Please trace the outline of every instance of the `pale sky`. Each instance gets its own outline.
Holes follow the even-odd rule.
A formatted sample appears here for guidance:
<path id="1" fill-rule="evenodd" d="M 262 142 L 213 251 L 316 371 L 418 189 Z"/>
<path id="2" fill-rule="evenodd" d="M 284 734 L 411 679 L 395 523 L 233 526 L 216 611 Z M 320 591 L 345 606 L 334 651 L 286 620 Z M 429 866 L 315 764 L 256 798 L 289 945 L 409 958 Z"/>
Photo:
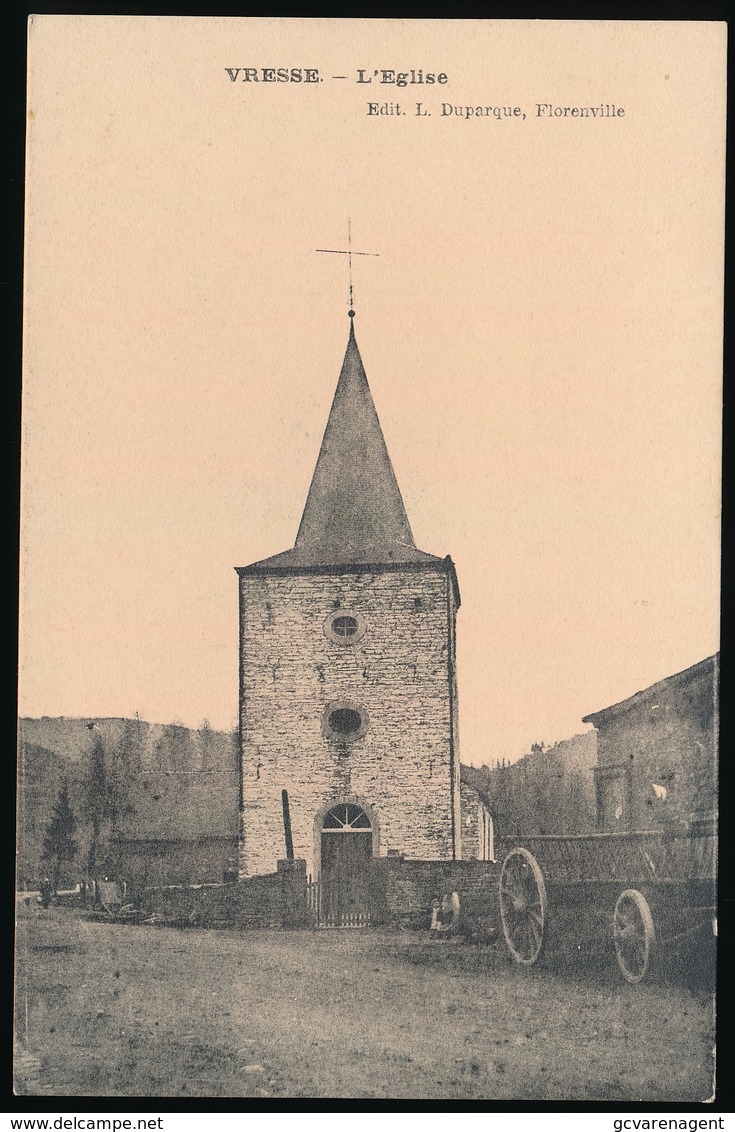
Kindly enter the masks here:
<path id="1" fill-rule="evenodd" d="M 142 17 L 36 17 L 31 33 L 26 270 L 20 712 L 24 715 L 121 716 L 230 728 L 237 714 L 237 580 L 233 568 L 292 547 L 348 338 L 345 257 L 317 255 L 315 248 L 344 247 L 350 215 L 355 248 L 380 253 L 355 262 L 356 335 L 417 546 L 455 560 L 462 597 L 457 629 L 461 758 L 471 764 L 518 757 L 536 740 L 557 741 L 584 729 L 581 718 L 717 651 L 718 625 L 725 30 L 721 24 L 210 20 Z M 232 83 L 225 67 L 318 67 L 319 84 Z M 442 87 L 359 86 L 356 71 L 391 67 L 447 73 Z M 539 118 L 538 104 L 624 107 L 623 117 Z M 526 119 L 442 115 L 442 104 L 520 106 Z M 368 115 L 368 102 L 402 106 L 403 115 Z"/>

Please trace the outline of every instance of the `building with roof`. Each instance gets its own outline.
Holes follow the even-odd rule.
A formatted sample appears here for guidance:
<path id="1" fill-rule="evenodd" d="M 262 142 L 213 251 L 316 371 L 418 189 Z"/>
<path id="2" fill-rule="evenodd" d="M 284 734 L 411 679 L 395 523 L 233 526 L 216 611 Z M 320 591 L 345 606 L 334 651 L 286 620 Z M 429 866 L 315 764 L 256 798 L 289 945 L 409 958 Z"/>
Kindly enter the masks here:
<path id="1" fill-rule="evenodd" d="M 285 854 L 282 791 L 288 791 L 294 851 L 316 878 L 340 877 L 358 892 L 365 861 L 372 856 L 402 855 L 427 860 L 453 860 L 462 856 L 455 638 L 460 595 L 453 560 L 417 549 L 370 391 L 351 316 L 348 344 L 294 548 L 238 569 L 240 602 L 241 876 L 268 873 Z"/>
<path id="2" fill-rule="evenodd" d="M 125 809 L 118 819 L 110 843 L 110 860 L 113 873 L 138 889 L 151 885 L 222 882 L 224 869 L 236 866 L 238 838 L 237 808 L 235 804 L 236 778 L 227 767 L 206 771 L 147 771 L 131 777 L 127 784 Z"/>
<path id="3" fill-rule="evenodd" d="M 719 654 L 715 654 L 634 694 L 627 699 L 586 716 L 583 721 L 592 723 L 597 731 L 597 765 L 595 775 L 597 828 L 604 831 L 675 829 L 696 831 L 710 826 L 717 810 L 717 741 Z"/>

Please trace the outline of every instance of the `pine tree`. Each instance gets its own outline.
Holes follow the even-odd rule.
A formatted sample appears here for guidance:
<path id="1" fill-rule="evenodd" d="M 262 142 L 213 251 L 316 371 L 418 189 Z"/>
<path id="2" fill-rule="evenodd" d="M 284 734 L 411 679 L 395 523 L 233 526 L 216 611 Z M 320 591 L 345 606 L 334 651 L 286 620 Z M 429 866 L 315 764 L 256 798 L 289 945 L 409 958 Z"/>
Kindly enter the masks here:
<path id="1" fill-rule="evenodd" d="M 76 821 L 69 801 L 67 785 L 65 781 L 59 793 L 51 818 L 44 834 L 43 857 L 52 861 L 52 880 L 54 891 L 57 887 L 63 861 L 71 862 L 77 854 L 78 845 L 74 838 L 76 827 Z"/>
<path id="2" fill-rule="evenodd" d="M 202 722 L 199 730 L 201 750 L 200 765 L 201 770 L 206 772 L 213 769 L 213 747 L 214 739 L 212 729 L 209 721 L 206 717 Z"/>
<path id="3" fill-rule="evenodd" d="M 107 788 L 104 745 L 100 736 L 95 734 L 90 752 L 88 774 L 86 784 L 86 807 L 91 829 L 91 835 L 88 853 L 87 867 L 90 878 L 95 876 L 103 823 L 107 815 Z"/>
<path id="4" fill-rule="evenodd" d="M 125 735 L 120 741 L 124 750 L 105 742 L 99 733 L 95 732 L 88 755 L 87 770 L 84 785 L 84 814 L 88 840 L 87 845 L 87 874 L 90 879 L 94 878 L 110 852 L 109 842 L 120 814 L 125 811 L 126 771 L 128 762 Z"/>

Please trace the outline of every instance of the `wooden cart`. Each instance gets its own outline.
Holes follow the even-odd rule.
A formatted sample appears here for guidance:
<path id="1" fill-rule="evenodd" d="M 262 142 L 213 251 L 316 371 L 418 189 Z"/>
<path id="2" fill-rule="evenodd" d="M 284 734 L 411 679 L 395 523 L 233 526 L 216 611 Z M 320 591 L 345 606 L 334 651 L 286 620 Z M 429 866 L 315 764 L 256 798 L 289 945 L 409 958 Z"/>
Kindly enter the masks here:
<path id="1" fill-rule="evenodd" d="M 619 969 L 627 982 L 640 983 L 650 971 L 652 957 L 686 941 L 693 943 L 716 935 L 716 837 L 711 828 L 705 833 L 634 832 L 561 836 L 530 836 L 510 849 L 504 857 L 500 879 L 500 913 L 505 940 L 512 957 L 518 964 L 534 965 L 543 954 L 550 935 L 563 945 L 565 941 L 581 948 L 581 941 L 612 939 Z"/>

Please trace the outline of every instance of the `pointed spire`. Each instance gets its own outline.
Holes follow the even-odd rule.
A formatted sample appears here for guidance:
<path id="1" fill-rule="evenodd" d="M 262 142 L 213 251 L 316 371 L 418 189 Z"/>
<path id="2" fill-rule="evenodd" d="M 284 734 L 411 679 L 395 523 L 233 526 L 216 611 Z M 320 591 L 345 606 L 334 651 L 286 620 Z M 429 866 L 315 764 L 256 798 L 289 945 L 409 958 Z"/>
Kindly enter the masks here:
<path id="1" fill-rule="evenodd" d="M 327 567 L 354 568 L 363 565 L 402 565 L 453 568 L 450 558 L 443 559 L 416 548 L 404 506 L 375 409 L 354 333 L 354 311 L 350 310 L 350 330 L 345 356 L 294 547 L 236 570 L 242 575 Z"/>
<path id="2" fill-rule="evenodd" d="M 350 332 L 343 364 L 296 540 L 296 547 L 313 548 L 339 561 L 372 549 L 394 559 L 398 548 L 414 547 L 413 537 L 372 398 L 354 332 L 354 313 L 350 310 Z"/>

